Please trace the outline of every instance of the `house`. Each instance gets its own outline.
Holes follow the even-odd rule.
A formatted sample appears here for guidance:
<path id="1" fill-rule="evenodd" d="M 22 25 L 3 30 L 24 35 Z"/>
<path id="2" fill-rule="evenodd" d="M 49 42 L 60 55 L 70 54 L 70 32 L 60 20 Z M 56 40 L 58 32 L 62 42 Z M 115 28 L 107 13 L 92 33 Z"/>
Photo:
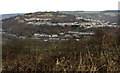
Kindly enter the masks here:
<path id="1" fill-rule="evenodd" d="M 51 37 L 58 37 L 58 35 L 54 34 L 55 35 L 51 35 Z"/>

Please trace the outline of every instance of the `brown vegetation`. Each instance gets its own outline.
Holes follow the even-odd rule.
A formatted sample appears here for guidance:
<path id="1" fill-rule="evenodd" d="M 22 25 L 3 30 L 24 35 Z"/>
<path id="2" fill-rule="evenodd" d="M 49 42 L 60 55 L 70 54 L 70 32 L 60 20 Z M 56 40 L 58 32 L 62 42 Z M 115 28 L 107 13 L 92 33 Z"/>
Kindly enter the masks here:
<path id="1" fill-rule="evenodd" d="M 15 41 L 3 44 L 3 73 L 6 71 L 12 71 L 16 72 L 21 71 L 34 73 L 37 71 L 62 71 L 67 72 L 65 71 L 86 72 L 90 72 L 97 71 L 101 73 L 105 73 L 108 71 L 114 72 L 113 71 L 119 72 L 120 70 L 120 53 L 119 55 L 120 49 L 120 33 L 118 32 L 119 30 L 110 31 L 101 30 L 97 30 L 96 33 L 97 34 L 89 39 L 81 39 L 79 42 L 71 39 L 71 40 L 59 42 L 51 43 L 53 42 L 40 42 L 35 40 L 29 39 L 19 41 Z"/>

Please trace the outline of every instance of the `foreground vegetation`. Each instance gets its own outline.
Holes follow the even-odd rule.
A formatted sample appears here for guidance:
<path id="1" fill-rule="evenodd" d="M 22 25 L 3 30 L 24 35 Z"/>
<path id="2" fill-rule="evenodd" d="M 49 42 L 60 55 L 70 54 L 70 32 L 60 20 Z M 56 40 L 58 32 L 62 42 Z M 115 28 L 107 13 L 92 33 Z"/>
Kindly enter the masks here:
<path id="1" fill-rule="evenodd" d="M 80 41 L 76 41 L 72 39 L 68 40 L 69 41 L 53 42 L 42 42 L 28 38 L 28 39 L 16 41 L 12 41 L 7 43 L 3 43 L 3 73 L 5 73 L 8 71 L 20 72 L 33 73 L 41 71 L 49 71 L 60 72 L 58 71 L 67 72 L 73 71 L 78 72 L 92 72 L 96 71 L 101 73 L 105 73 L 110 71 L 113 72 L 119 72 L 120 70 L 120 30 L 105 30 L 97 30 L 95 36 L 85 39 L 81 39 Z"/>

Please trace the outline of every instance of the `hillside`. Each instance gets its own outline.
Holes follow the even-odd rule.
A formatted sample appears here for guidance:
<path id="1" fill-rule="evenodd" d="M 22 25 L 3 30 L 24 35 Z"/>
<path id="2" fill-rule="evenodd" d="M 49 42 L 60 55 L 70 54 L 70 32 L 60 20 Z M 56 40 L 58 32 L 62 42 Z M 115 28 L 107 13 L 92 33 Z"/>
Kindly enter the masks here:
<path id="1" fill-rule="evenodd" d="M 2 26 L 3 31 L 9 34 L 11 34 L 15 35 L 20 38 L 25 38 L 29 37 L 31 38 L 40 39 L 45 41 L 52 40 L 56 41 L 63 40 L 67 40 L 71 38 L 78 40 L 84 36 L 90 36 L 94 35 L 95 30 L 99 29 L 104 28 L 112 29 L 117 28 L 119 27 L 116 22 L 113 23 L 109 21 L 104 21 L 111 19 L 109 20 L 117 21 L 116 17 L 117 17 L 116 13 L 111 13 L 97 12 L 93 12 L 75 11 L 71 12 L 67 11 L 68 12 L 41 12 L 29 13 L 22 15 L 18 15 L 7 19 L 1 20 L 3 21 Z M 100 18 L 97 17 L 99 16 Z M 44 36 L 45 38 L 42 37 Z M 102 21 L 101 19 L 102 17 Z"/>
<path id="2" fill-rule="evenodd" d="M 91 73 L 96 72 L 100 73 L 115 72 L 119 72 L 120 70 L 120 27 L 117 22 L 114 23 L 110 21 L 101 20 L 97 20 L 99 14 L 101 18 L 108 20 L 107 19 L 107 18 L 112 19 L 114 19 L 114 14 L 116 17 L 115 13 L 109 13 L 105 14 L 101 12 L 86 12 L 80 11 L 82 12 L 61 12 L 43 12 L 29 13 L 22 15 L 18 15 L 7 19 L 1 20 L 3 21 L 2 23 L 3 27 L 0 31 L 0 36 L 2 32 L 3 39 L 0 42 L 2 45 L 2 73 L 12 72 L 13 73 L 25 73 L 39 73 L 43 72 L 47 73 L 52 72 L 61 72 L 66 73 L 73 72 L 77 73 L 86 72 Z M 95 16 L 95 19 L 89 18 L 87 17 L 89 16 L 94 18 Z"/>
<path id="3" fill-rule="evenodd" d="M 119 11 L 115 10 L 117 11 L 110 10 L 108 11 L 83 11 L 85 12 L 77 11 L 61 11 L 61 13 L 71 14 L 77 16 L 85 17 L 86 18 L 90 18 L 98 20 L 104 20 L 105 21 L 117 23 L 118 21 L 118 17 Z"/>
<path id="4" fill-rule="evenodd" d="M 30 13 L 22 15 L 18 15 L 18 16 L 3 20 L 3 28 L 6 32 L 18 35 L 19 36 L 26 36 L 30 35 L 34 33 L 44 33 L 42 32 L 46 33 L 50 33 L 49 34 L 53 33 L 57 33 L 61 31 L 66 31 L 67 29 L 68 28 L 69 29 L 67 30 L 72 29 L 68 27 L 66 28 L 65 30 L 64 27 L 60 26 L 50 26 L 52 22 L 52 24 L 63 23 L 68 23 L 75 22 L 76 20 L 74 15 L 64 14 L 56 12 L 37 12 L 35 13 Z M 49 24 L 49 26 L 45 25 L 48 24 Z M 33 22 L 35 23 L 32 23 Z M 38 22 L 40 23 L 37 23 Z"/>

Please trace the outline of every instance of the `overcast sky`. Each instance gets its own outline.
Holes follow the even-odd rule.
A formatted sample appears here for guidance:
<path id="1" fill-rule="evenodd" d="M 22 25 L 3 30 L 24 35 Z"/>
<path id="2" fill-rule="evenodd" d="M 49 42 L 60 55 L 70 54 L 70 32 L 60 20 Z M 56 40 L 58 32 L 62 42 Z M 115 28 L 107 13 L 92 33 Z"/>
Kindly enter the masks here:
<path id="1" fill-rule="evenodd" d="M 18 13 L 26 13 L 30 12 L 43 11 L 74 11 L 78 10 L 81 11 L 79 10 L 88 11 L 96 11 L 111 10 L 117 10 L 118 8 L 118 4 L 119 0 L 0 0 L 0 14 Z"/>

